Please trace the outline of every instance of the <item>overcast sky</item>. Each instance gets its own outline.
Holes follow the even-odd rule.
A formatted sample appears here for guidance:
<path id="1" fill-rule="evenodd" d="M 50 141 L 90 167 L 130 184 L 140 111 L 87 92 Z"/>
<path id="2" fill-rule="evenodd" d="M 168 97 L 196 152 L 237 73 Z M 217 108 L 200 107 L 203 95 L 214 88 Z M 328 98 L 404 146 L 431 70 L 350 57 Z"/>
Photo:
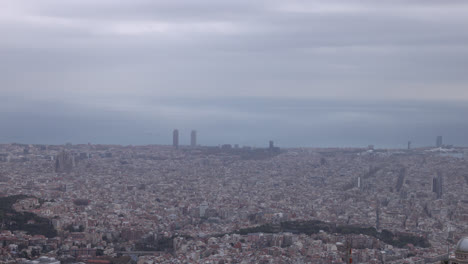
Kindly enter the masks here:
<path id="1" fill-rule="evenodd" d="M 1 120 L 9 132 L 0 133 L 0 142 L 13 141 L 60 143 L 64 140 L 87 142 L 91 134 L 95 135 L 94 140 L 118 143 L 165 143 L 173 126 L 205 130 L 205 143 L 218 144 L 231 140 L 243 141 L 247 144 L 260 144 L 261 136 L 267 132 L 285 145 L 313 145 L 321 141 L 321 145 L 351 145 L 373 140 L 376 145 L 385 138 L 393 137 L 389 145 L 419 136 L 433 139 L 439 133 L 453 135 L 453 143 L 468 145 L 462 134 L 468 134 L 464 103 L 468 103 L 468 0 L 408 0 L 368 1 L 225 0 L 1 0 L 0 5 L 0 70 Z M 318 136 L 316 141 L 304 142 L 302 137 L 293 140 L 287 136 L 290 132 L 271 133 L 282 128 L 274 124 L 286 123 L 292 132 L 308 134 L 322 127 L 339 127 L 346 130 L 343 124 L 351 120 L 356 122 L 347 126 L 356 130 L 355 139 L 343 140 L 344 135 L 339 133 L 326 140 Z M 132 124 L 133 130 L 111 140 L 103 135 L 110 126 L 97 128 L 96 114 L 106 122 L 119 121 L 124 128 Z M 391 113 L 392 120 L 404 120 L 408 130 L 404 133 L 385 132 L 355 125 L 359 123 L 382 128 L 381 122 Z M 84 124 L 65 131 L 56 128 L 78 117 Z M 253 122 L 257 125 L 236 134 L 228 124 L 248 127 Z M 48 120 L 47 124 L 30 125 L 35 116 Z M 386 126 L 392 129 L 404 124 L 388 122 Z M 419 113 L 408 112 L 408 104 Z M 43 133 L 32 134 L 33 127 Z M 150 135 L 143 140 L 139 133 Z M 147 125 L 150 119 L 158 124 Z M 274 102 L 276 111 L 270 110 Z M 388 113 L 381 117 L 375 113 Z M 217 131 L 216 136 L 208 131 Z M 361 136 L 364 129 L 368 134 Z"/>

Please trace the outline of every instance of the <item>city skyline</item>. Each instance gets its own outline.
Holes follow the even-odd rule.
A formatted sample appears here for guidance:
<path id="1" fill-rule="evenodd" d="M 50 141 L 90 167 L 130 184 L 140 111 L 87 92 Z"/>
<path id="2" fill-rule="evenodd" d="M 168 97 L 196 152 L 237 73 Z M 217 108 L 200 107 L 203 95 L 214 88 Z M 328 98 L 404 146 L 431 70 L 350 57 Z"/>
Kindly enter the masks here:
<path id="1" fill-rule="evenodd" d="M 0 0 L 0 264 L 235 264 L 306 264 L 413 264 L 466 263 L 468 258 L 468 3 L 464 0 L 195 0 Z"/>
<path id="2" fill-rule="evenodd" d="M 184 131 L 185 135 L 180 137 L 180 144 L 190 145 L 190 130 L 195 129 L 202 135 L 198 143 L 205 145 L 218 145 L 227 143 L 254 146 L 263 146 L 266 140 L 274 140 L 280 147 L 360 147 L 372 144 L 379 148 L 407 148 L 407 141 L 412 141 L 412 147 L 433 146 L 437 135 L 443 135 L 445 145 L 468 146 L 468 124 L 461 122 L 468 114 L 467 104 L 457 104 L 425 103 L 412 101 L 387 103 L 377 102 L 346 103 L 335 100 L 324 101 L 280 99 L 227 98 L 220 100 L 193 100 L 189 98 L 166 98 L 155 101 L 159 106 L 158 114 L 153 114 L 144 107 L 141 111 L 135 109 L 124 113 L 117 111 L 92 111 L 58 103 L 38 104 L 30 102 L 15 105 L 20 111 L 10 107 L 14 104 L 5 98 L 0 98 L 3 113 L 0 117 L 3 128 L 0 134 L 0 142 L 6 143 L 15 142 L 41 144 L 63 144 L 68 142 L 85 144 L 89 142 L 97 144 L 119 144 L 123 145 L 168 144 L 172 139 L 169 133 L 175 126 Z"/>
<path id="3" fill-rule="evenodd" d="M 456 261 L 464 258 L 451 252 L 468 254 L 468 250 L 455 242 L 466 241 L 468 184 L 465 159 L 422 149 L 415 149 L 406 153 L 396 150 L 373 152 L 366 149 L 291 149 L 281 150 L 224 147 L 218 148 L 186 148 L 182 151 L 169 146 L 65 145 L 0 144 L 0 183 L 3 187 L 0 214 L 6 220 L 0 235 L 4 242 L 0 258 L 12 264 L 23 258 L 22 264 L 30 264 L 40 255 L 42 263 L 53 264 L 68 263 L 70 258 L 90 263 L 112 264 L 106 259 L 119 259 L 122 255 L 132 255 L 134 260 L 167 263 L 181 262 L 202 263 L 209 261 L 231 263 L 260 263 L 266 259 L 273 259 L 278 263 L 327 263 L 331 260 L 343 264 L 351 257 L 355 263 L 375 264 L 387 259 L 389 264 L 432 262 L 449 259 Z M 352 247 L 352 255 L 346 254 Z"/>

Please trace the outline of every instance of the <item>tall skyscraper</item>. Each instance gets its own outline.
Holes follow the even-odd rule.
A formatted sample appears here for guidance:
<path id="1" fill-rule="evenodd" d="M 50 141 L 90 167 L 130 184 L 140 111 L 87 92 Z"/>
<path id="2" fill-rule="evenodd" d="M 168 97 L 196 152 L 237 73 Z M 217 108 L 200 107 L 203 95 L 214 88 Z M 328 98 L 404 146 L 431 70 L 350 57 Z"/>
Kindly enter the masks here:
<path id="1" fill-rule="evenodd" d="M 434 193 L 435 192 L 437 196 L 437 200 L 438 199 L 442 198 L 443 192 L 443 177 L 441 171 L 437 172 L 437 177 L 434 177 L 433 179 L 433 183 L 432 188 Z"/>
<path id="2" fill-rule="evenodd" d="M 435 193 L 439 192 L 438 191 L 438 181 L 436 177 L 433 178 L 432 187 L 432 191 Z"/>
<path id="3" fill-rule="evenodd" d="M 443 140 L 442 136 L 437 136 L 436 141 L 436 147 L 442 147 L 443 143 L 442 139 Z"/>
<path id="4" fill-rule="evenodd" d="M 191 147 L 196 147 L 197 141 L 197 134 L 196 130 L 192 130 L 191 133 Z"/>
<path id="5" fill-rule="evenodd" d="M 269 149 L 273 149 L 274 147 L 274 143 L 271 139 L 269 142 Z"/>
<path id="6" fill-rule="evenodd" d="M 413 142 L 409 141 L 408 140 L 408 144 L 407 149 L 410 150 L 411 148 L 411 143 Z"/>
<path id="7" fill-rule="evenodd" d="M 173 132 L 173 147 L 178 148 L 179 144 L 179 133 L 177 129 L 176 128 Z"/>

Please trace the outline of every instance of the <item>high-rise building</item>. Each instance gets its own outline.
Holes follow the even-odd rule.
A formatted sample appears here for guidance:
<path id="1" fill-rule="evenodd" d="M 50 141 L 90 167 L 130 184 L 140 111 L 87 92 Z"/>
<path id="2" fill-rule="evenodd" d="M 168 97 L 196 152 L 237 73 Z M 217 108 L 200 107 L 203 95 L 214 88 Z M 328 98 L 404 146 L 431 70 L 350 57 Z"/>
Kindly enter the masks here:
<path id="1" fill-rule="evenodd" d="M 192 130 L 191 133 L 191 147 L 196 147 L 197 141 L 197 134 L 196 130 Z"/>
<path id="2" fill-rule="evenodd" d="M 433 180 L 432 183 L 432 191 L 435 193 L 439 192 L 438 191 L 438 181 L 436 177 L 435 177 L 431 180 Z"/>
<path id="3" fill-rule="evenodd" d="M 200 212 L 200 214 L 199 212 L 200 217 L 205 217 L 206 210 L 208 209 L 208 204 L 205 200 L 204 203 L 203 201 L 199 208 Z"/>
<path id="4" fill-rule="evenodd" d="M 436 147 L 442 147 L 443 143 L 443 139 L 442 136 L 437 136 L 436 141 Z"/>
<path id="5" fill-rule="evenodd" d="M 271 139 L 269 142 L 269 148 L 272 149 L 274 148 L 274 143 Z"/>
<path id="6" fill-rule="evenodd" d="M 178 148 L 179 144 L 179 133 L 177 129 L 174 129 L 173 134 L 173 147 Z"/>
<path id="7" fill-rule="evenodd" d="M 435 176 L 433 179 L 432 190 L 435 194 L 436 192 L 437 199 L 441 199 L 443 194 L 443 180 L 442 173 L 440 172 L 436 173 L 438 174 L 436 178 Z"/>
<path id="8" fill-rule="evenodd" d="M 408 140 L 408 144 L 407 149 L 410 150 L 411 148 L 411 143 L 413 142 L 409 141 Z"/>

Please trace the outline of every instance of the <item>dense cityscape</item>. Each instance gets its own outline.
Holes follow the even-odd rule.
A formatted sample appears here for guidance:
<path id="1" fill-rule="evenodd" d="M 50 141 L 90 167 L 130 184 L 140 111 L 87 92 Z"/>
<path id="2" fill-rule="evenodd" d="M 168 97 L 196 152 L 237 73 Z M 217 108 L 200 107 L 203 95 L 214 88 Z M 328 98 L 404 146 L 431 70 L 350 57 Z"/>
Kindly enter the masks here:
<path id="1" fill-rule="evenodd" d="M 456 0 L 145 0 L 0 0 L 0 264 L 468 264 L 468 0 Z"/>
<path id="2" fill-rule="evenodd" d="M 197 132 L 192 130 L 190 146 L 180 146 L 178 130 L 173 131 L 173 146 L 150 145 L 132 146 L 83 144 L 50 145 L 0 144 L 0 177 L 2 230 L 0 235 L 2 263 L 219 263 L 439 263 L 452 257 L 459 239 L 466 235 L 468 214 L 468 164 L 465 159 L 467 149 L 443 145 L 439 136 L 434 147 L 414 148 L 408 142 L 408 149 L 340 148 L 319 149 L 309 148 L 279 149 L 271 140 L 267 148 L 255 148 L 228 144 L 212 147 L 197 145 Z"/>

